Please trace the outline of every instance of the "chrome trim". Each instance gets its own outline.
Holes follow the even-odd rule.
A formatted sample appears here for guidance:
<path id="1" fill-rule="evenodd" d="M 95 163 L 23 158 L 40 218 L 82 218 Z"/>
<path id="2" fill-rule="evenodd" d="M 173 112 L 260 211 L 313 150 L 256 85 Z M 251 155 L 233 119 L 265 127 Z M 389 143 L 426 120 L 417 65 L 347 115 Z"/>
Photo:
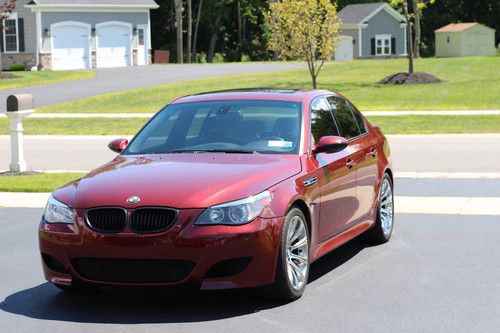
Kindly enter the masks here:
<path id="1" fill-rule="evenodd" d="M 316 184 L 317 182 L 317 177 L 314 176 L 305 180 L 304 181 L 304 186 L 308 187 Z"/>

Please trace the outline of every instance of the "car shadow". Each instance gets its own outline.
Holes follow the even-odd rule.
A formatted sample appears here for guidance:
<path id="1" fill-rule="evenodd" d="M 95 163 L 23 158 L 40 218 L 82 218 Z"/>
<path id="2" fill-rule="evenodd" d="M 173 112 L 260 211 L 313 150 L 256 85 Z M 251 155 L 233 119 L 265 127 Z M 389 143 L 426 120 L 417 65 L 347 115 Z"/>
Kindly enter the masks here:
<path id="1" fill-rule="evenodd" d="M 37 319 L 87 323 L 104 323 L 127 324 L 201 322 L 241 316 L 284 305 L 266 300 L 262 290 L 249 289 L 205 292 L 193 291 L 172 291 L 145 289 L 109 289 L 81 294 L 77 294 L 61 292 L 48 282 L 43 284 L 11 294 L 0 305 L 0 310 Z M 365 246 L 357 241 L 353 240 L 315 262 L 311 267 L 309 284 L 332 272 L 363 250 Z"/>

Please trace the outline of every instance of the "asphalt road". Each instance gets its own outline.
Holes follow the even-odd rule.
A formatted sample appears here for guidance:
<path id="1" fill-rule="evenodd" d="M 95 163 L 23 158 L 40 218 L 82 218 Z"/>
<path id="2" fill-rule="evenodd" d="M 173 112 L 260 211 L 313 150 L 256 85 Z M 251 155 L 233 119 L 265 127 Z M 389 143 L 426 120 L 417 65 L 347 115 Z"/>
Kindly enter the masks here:
<path id="1" fill-rule="evenodd" d="M 63 293 L 44 281 L 37 246 L 36 227 L 41 214 L 41 209 L 0 209 L 0 221 L 4 230 L 0 234 L 0 266 L 0 325 L 2 332 L 207 332 L 489 332 L 500 332 L 500 267 L 497 262 L 500 251 L 499 216 L 409 215 L 398 215 L 393 238 L 388 244 L 369 248 L 355 240 L 338 249 L 312 265 L 309 283 L 306 293 L 300 300 L 287 304 L 276 304 L 265 301 L 253 290 L 205 293 L 127 290 L 107 290 L 85 295 L 72 295 Z"/>
<path id="2" fill-rule="evenodd" d="M 404 135 L 388 136 L 391 146 L 394 168 L 398 172 L 468 172 L 485 173 L 500 172 L 500 149 L 500 134 L 487 134 L 485 135 Z M 25 137 L 25 156 L 29 168 L 33 170 L 90 170 L 112 159 L 116 155 L 107 148 L 108 143 L 113 137 Z M 5 170 L 9 168 L 10 154 L 9 136 L 0 136 L 0 170 Z"/>
<path id="3" fill-rule="evenodd" d="M 95 78 L 84 80 L 71 81 L 40 86 L 29 87 L 0 91 L 0 112 L 5 111 L 5 100 L 10 94 L 29 93 L 34 95 L 36 106 L 48 105 L 101 94 L 151 86 L 203 78 L 224 76 L 234 74 L 242 74 L 290 70 L 305 67 L 300 63 L 282 63 L 263 63 L 206 64 L 166 65 L 158 65 L 134 67 L 99 69 Z"/>

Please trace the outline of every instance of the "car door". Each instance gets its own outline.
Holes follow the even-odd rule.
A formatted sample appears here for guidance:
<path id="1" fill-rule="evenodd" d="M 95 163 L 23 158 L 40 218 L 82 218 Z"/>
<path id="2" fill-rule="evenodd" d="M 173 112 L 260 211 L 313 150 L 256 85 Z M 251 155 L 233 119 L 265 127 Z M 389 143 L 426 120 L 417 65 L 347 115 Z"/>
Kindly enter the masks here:
<path id="1" fill-rule="evenodd" d="M 353 157 L 351 155 L 352 149 L 348 147 L 344 150 L 337 153 L 318 153 L 310 158 L 316 169 L 316 176 L 320 189 L 319 203 L 320 207 L 318 228 L 320 241 L 324 241 L 339 233 L 347 222 L 353 221 L 354 215 L 358 208 L 355 198 L 356 188 L 356 177 L 352 167 L 349 163 Z M 323 136 L 339 136 L 340 134 L 331 112 L 329 103 L 323 96 L 313 101 L 311 108 L 311 136 L 312 146 Z"/>
<path id="2" fill-rule="evenodd" d="M 373 207 L 377 196 L 377 179 L 379 157 L 374 138 L 367 130 L 365 120 L 358 109 L 353 104 L 346 100 L 347 104 L 354 116 L 360 130 L 360 136 L 356 139 L 362 153 L 357 163 L 356 173 L 357 183 L 357 196 L 360 202 L 359 209 L 357 213 L 358 218 L 362 218 L 371 213 Z"/>
<path id="3" fill-rule="evenodd" d="M 353 223 L 367 215 L 371 208 L 373 200 L 374 183 L 376 180 L 376 161 L 372 156 L 372 154 L 376 156 L 372 141 L 366 130 L 364 123 L 360 126 L 359 121 L 363 119 L 360 113 L 357 118 L 346 100 L 337 96 L 329 96 L 328 100 L 332 108 L 332 112 L 340 128 L 341 134 L 350 141 L 349 146 L 352 150 L 351 158 L 356 177 L 356 202 L 357 208 L 353 216 Z"/>

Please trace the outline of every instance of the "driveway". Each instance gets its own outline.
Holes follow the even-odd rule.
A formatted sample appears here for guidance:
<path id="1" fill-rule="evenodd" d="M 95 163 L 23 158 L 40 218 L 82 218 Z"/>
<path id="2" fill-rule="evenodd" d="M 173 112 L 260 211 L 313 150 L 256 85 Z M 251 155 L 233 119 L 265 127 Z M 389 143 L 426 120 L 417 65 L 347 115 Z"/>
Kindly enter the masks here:
<path id="1" fill-rule="evenodd" d="M 154 65 L 150 66 L 98 69 L 96 77 L 86 80 L 71 81 L 40 86 L 29 87 L 0 91 L 0 111 L 5 111 L 5 100 L 10 94 L 29 93 L 34 95 L 36 106 L 40 106 L 59 103 L 77 99 L 89 97 L 101 94 L 127 90 L 138 88 L 210 77 L 218 77 L 227 75 L 256 73 L 291 70 L 305 67 L 300 63 L 242 63 L 220 64 Z M 218 87 L 207 87 L 207 90 L 214 90 Z"/>

